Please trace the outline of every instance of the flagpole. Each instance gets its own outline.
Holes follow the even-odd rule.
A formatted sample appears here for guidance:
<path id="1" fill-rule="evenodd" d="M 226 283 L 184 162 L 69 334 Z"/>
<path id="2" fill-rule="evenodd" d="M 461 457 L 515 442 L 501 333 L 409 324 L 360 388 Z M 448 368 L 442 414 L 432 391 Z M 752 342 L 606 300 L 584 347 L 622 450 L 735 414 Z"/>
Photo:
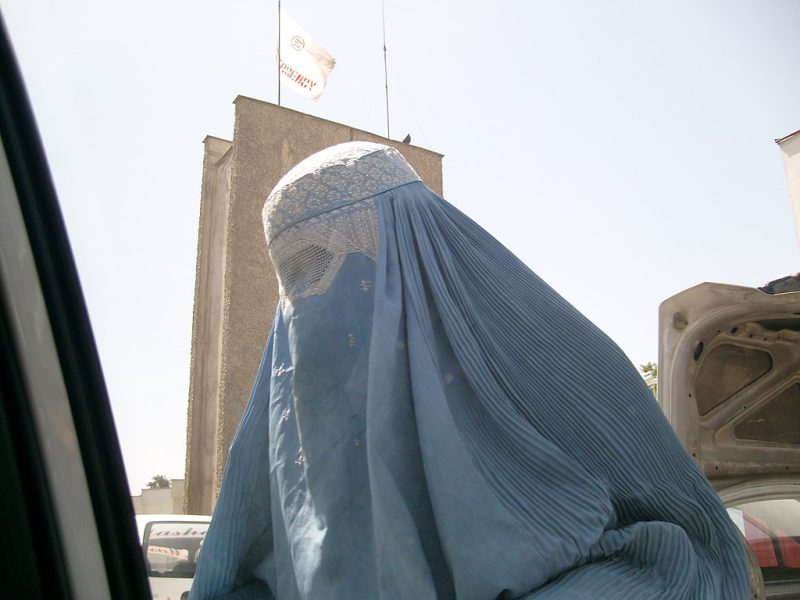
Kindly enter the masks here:
<path id="1" fill-rule="evenodd" d="M 280 106 L 281 104 L 281 95 L 280 97 L 281 89 L 280 75 L 281 63 L 281 0 L 278 0 L 278 48 L 277 83 L 277 105 Z"/>
<path id="2" fill-rule="evenodd" d="M 385 84 L 386 119 L 387 133 L 387 139 L 390 138 L 389 111 L 389 102 L 388 79 L 387 53 L 386 40 L 385 13 L 385 0 L 382 0 L 382 16 L 383 38 L 383 54 L 384 62 Z"/>

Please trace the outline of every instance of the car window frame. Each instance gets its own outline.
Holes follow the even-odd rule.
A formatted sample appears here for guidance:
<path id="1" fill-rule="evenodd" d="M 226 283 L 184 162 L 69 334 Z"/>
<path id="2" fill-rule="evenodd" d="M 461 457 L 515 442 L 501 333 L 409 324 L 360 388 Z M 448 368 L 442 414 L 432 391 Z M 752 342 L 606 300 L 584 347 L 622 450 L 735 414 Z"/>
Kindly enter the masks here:
<path id="1" fill-rule="evenodd" d="M 92 565 L 101 571 L 108 584 L 107 590 L 91 590 L 91 597 L 110 597 L 130 600 L 151 598 L 122 459 L 104 379 L 72 253 L 45 154 L 6 28 L 0 14 L 0 134 L 5 171 L 4 204 L 11 211 L 18 209 L 20 226 L 17 247 L 8 252 L 9 264 L 15 263 L 14 250 L 30 259 L 27 271 L 39 288 L 43 310 L 31 317 L 43 333 L 41 348 L 45 354 L 51 344 L 56 364 L 36 364 L 34 343 L 22 336 L 20 313 L 28 310 L 13 294 L 15 281 L 11 279 L 0 288 L 0 341 L 2 382 L 2 460 L 12 471 L 6 496 L 13 501 L 2 520 L 3 529 L 15 532 L 27 549 L 20 556 L 22 575 L 39 581 L 28 587 L 32 598 L 76 598 L 83 557 L 75 553 L 74 538 L 83 534 L 70 527 L 69 517 L 62 508 L 72 501 L 89 514 L 93 530 L 82 533 L 98 536 L 102 565 Z M 52 440 L 52 431 L 43 430 L 42 410 L 32 383 L 38 372 L 54 378 L 63 388 L 87 490 L 86 506 L 77 485 L 56 477 L 47 446 Z M 29 583 L 2 579 L 3 589 L 18 597 L 18 588 L 4 587 Z"/>

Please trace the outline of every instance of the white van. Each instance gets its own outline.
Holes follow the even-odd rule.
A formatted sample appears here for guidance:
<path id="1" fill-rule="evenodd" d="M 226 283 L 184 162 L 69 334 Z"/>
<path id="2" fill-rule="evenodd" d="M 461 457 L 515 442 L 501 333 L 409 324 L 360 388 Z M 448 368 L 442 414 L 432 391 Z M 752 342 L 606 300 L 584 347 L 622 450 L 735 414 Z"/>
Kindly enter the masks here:
<path id="1" fill-rule="evenodd" d="M 147 572 L 153 600 L 187 600 L 202 544 L 211 519 L 209 516 L 193 515 L 154 514 L 154 515 L 136 515 L 138 529 L 147 568 Z"/>

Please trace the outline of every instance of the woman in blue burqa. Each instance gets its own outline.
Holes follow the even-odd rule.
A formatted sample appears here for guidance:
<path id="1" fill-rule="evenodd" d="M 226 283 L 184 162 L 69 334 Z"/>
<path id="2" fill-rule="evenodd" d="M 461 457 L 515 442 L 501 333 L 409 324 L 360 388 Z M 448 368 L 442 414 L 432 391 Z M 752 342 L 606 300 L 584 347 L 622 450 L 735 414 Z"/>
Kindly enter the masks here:
<path id="1" fill-rule="evenodd" d="M 280 300 L 257 377 L 230 451 L 218 500 L 201 555 L 190 598 L 305 600 L 687 599 L 734 600 L 750 597 L 743 546 L 718 497 L 678 441 L 640 375 L 611 340 L 482 228 L 430 190 L 396 150 L 382 145 L 354 142 L 332 147 L 301 162 L 278 183 L 263 208 L 267 245 L 280 283 Z"/>

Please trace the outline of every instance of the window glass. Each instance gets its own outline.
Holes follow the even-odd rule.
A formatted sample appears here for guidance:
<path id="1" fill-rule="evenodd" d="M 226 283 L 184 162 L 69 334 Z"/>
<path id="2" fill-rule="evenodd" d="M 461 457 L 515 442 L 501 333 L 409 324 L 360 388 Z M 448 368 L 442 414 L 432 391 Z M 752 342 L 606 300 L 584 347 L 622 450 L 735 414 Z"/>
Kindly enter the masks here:
<path id="1" fill-rule="evenodd" d="M 762 570 L 765 584 L 794 581 L 800 585 L 800 500 L 791 498 L 739 504 L 727 510 L 746 538 Z"/>
<path id="2" fill-rule="evenodd" d="M 152 577 L 175 577 L 190 578 L 194 576 L 196 564 L 209 523 L 205 522 L 154 522 L 147 525 L 143 547 L 148 567 L 148 574 Z"/>

